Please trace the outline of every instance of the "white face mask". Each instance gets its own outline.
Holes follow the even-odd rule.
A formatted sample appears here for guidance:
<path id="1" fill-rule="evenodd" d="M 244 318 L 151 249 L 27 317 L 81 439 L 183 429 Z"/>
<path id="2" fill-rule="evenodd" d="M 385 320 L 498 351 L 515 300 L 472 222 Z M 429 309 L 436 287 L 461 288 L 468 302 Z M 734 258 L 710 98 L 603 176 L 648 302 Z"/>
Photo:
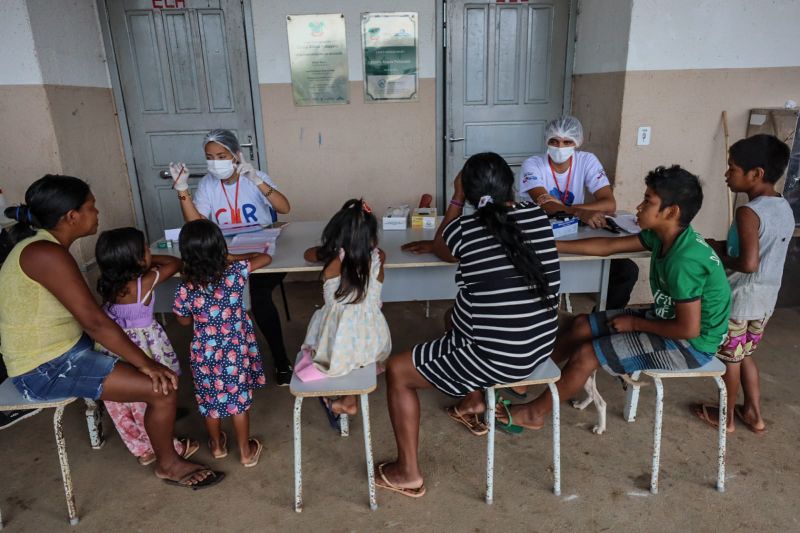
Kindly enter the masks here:
<path id="1" fill-rule="evenodd" d="M 233 160 L 225 159 L 221 160 L 207 160 L 207 168 L 209 173 L 216 179 L 223 180 L 230 178 L 234 172 L 235 169 Z"/>
<path id="2" fill-rule="evenodd" d="M 563 163 L 573 156 L 576 147 L 566 147 L 560 148 L 552 146 L 548 146 L 547 151 L 548 155 L 553 162 L 557 164 Z"/>

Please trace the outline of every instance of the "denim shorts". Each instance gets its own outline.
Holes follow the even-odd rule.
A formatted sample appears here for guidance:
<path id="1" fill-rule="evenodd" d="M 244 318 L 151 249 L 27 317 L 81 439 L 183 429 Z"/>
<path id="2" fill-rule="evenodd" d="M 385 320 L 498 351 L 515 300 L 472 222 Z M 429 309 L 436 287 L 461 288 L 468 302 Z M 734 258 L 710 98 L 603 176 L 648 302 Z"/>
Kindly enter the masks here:
<path id="1" fill-rule="evenodd" d="M 26 399 L 33 401 L 45 401 L 71 397 L 87 398 L 97 400 L 102 393 L 104 381 L 111 372 L 119 358 L 93 351 L 94 343 L 87 335 L 83 335 L 73 347 L 63 354 L 47 362 L 24 374 L 12 378 L 14 384 Z"/>

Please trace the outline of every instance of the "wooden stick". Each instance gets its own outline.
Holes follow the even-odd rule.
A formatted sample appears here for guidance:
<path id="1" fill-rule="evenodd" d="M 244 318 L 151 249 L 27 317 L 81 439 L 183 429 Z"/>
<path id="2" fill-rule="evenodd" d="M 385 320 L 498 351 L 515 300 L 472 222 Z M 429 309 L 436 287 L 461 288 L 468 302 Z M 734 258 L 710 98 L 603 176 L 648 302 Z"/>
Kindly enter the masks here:
<path id="1" fill-rule="evenodd" d="M 727 166 L 729 147 L 729 132 L 727 116 L 727 110 L 722 110 L 722 121 L 724 136 L 725 153 L 724 156 L 725 165 Z M 733 216 L 734 203 L 731 191 L 727 190 L 727 203 L 728 209 L 727 214 L 728 228 L 732 224 Z"/>

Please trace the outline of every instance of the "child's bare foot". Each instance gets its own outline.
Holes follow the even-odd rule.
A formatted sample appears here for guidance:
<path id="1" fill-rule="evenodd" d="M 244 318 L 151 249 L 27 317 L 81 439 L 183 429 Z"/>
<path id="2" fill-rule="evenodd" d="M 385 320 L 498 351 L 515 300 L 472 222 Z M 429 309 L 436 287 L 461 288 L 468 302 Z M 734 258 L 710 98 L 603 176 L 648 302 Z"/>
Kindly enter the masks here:
<path id="1" fill-rule="evenodd" d="M 261 454 L 264 448 L 262 443 L 258 439 L 250 437 L 244 447 L 240 447 L 241 464 L 246 467 L 253 467 L 257 465 Z"/>
<path id="2" fill-rule="evenodd" d="M 358 408 L 355 396 L 350 395 L 348 396 L 344 396 L 335 400 L 330 403 L 331 409 L 333 413 L 338 415 L 343 414 L 350 416 L 355 416 L 358 412 Z"/>
<path id="3" fill-rule="evenodd" d="M 208 443 L 212 456 L 216 459 L 220 459 L 224 458 L 228 455 L 227 442 L 227 436 L 225 432 L 220 432 L 218 439 L 216 441 L 212 438 L 209 439 Z"/>
<path id="4" fill-rule="evenodd" d="M 760 435 L 766 431 L 766 424 L 759 414 L 754 409 L 744 406 L 736 405 L 734 409 L 735 415 L 753 432 Z"/>
<path id="5" fill-rule="evenodd" d="M 719 408 L 715 406 L 706 404 L 696 404 L 691 407 L 693 413 L 702 421 L 714 428 L 719 428 Z M 734 419 L 729 412 L 726 430 L 728 434 L 735 432 L 735 424 Z"/>
<path id="6" fill-rule="evenodd" d="M 138 457 L 137 459 L 139 464 L 143 466 L 147 466 L 151 464 L 156 461 L 156 457 L 154 453 L 148 453 L 146 454 Z"/>

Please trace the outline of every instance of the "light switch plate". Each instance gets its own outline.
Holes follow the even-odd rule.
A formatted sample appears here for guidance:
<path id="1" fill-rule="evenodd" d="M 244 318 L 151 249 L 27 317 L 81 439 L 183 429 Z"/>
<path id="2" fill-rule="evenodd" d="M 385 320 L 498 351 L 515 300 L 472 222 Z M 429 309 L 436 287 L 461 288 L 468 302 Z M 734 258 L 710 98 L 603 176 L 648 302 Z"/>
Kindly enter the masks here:
<path id="1" fill-rule="evenodd" d="M 637 146 L 645 146 L 650 145 L 651 137 L 651 127 L 647 126 L 642 126 L 638 128 L 637 139 Z"/>

